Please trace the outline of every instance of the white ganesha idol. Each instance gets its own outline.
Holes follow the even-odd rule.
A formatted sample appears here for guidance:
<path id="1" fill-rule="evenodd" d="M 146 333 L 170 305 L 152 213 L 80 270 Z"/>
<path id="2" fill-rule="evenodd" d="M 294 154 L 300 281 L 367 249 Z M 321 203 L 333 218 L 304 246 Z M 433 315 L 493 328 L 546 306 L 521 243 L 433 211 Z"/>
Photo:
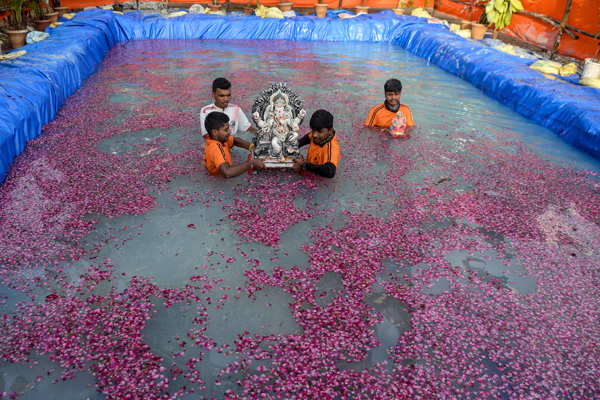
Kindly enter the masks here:
<path id="1" fill-rule="evenodd" d="M 285 83 L 280 82 L 272 85 L 269 89 L 264 90 L 256 100 L 252 108 L 252 116 L 259 129 L 254 140 L 254 157 L 262 159 L 267 167 L 292 167 L 294 158 L 299 156 L 298 147 L 298 135 L 299 127 L 306 113 L 302 108 L 302 102 L 293 91 L 288 88 Z"/>

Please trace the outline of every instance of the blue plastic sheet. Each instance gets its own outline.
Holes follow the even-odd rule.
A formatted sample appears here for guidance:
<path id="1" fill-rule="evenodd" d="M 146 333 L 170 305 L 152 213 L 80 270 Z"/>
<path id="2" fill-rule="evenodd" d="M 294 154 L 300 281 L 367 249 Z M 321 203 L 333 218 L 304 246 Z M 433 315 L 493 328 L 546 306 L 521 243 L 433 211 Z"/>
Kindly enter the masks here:
<path id="1" fill-rule="evenodd" d="M 321 18 L 301 16 L 288 19 L 262 19 L 258 17 L 245 17 L 190 14 L 170 19 L 135 12 L 122 15 L 104 10 L 91 10 L 76 14 L 74 19 L 47 31 L 52 35 L 47 40 L 26 46 L 27 54 L 17 59 L 0 63 L 0 177 L 2 183 L 15 157 L 24 150 L 26 143 L 40 134 L 42 126 L 52 120 L 67 97 L 81 85 L 85 79 L 95 72 L 107 51 L 117 42 L 144 39 L 263 39 L 391 42 L 468 81 L 492 97 L 559 135 L 566 141 L 600 159 L 600 90 L 550 80 L 526 65 L 532 61 L 509 55 L 455 35 L 442 25 L 427 23 L 424 19 L 385 12 L 359 16 L 349 19 L 338 19 L 336 12 L 329 12 L 330 18 Z"/>

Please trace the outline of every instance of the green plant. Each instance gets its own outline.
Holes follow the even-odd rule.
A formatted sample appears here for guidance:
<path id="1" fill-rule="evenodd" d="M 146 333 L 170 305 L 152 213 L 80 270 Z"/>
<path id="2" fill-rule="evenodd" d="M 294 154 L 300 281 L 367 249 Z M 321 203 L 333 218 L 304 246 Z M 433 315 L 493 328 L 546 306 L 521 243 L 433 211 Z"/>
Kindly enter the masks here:
<path id="1" fill-rule="evenodd" d="M 27 2 L 26 3 L 26 7 L 31 9 L 33 11 L 34 17 L 37 17 L 37 19 L 43 20 L 47 18 L 47 16 L 50 11 L 48 8 L 47 4 L 43 1 L 39 0 L 31 0 Z"/>
<path id="2" fill-rule="evenodd" d="M 485 7 L 485 13 L 488 25 L 494 25 L 494 30 L 500 30 L 509 25 L 511 21 L 513 12 L 521 11 L 524 9 L 520 0 L 490 0 Z"/>
<path id="3" fill-rule="evenodd" d="M 6 3 L 7 8 L 11 13 L 9 17 L 9 26 L 16 28 L 20 28 L 24 27 L 24 7 L 26 0 L 7 0 Z"/>

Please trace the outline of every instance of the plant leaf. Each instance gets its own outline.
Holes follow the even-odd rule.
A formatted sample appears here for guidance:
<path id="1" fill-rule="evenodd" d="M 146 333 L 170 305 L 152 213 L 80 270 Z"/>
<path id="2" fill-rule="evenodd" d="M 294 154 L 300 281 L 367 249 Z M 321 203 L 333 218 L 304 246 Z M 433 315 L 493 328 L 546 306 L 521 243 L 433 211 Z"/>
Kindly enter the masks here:
<path id="1" fill-rule="evenodd" d="M 512 7 L 513 11 L 522 11 L 524 8 L 521 1 L 519 0 L 510 0 L 510 3 Z"/>

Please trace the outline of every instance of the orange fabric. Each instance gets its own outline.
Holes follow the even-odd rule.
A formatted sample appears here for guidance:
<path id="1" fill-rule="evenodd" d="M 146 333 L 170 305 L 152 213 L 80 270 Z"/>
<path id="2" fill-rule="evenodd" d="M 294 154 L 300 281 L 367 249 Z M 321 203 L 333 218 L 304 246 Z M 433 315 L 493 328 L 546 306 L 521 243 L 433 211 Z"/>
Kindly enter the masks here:
<path id="1" fill-rule="evenodd" d="M 450 0 L 439 0 L 437 10 L 449 14 L 471 21 L 478 21 L 481 16 L 483 12 L 483 7 L 476 7 L 470 8 L 464 4 L 456 3 Z"/>
<path id="2" fill-rule="evenodd" d="M 61 6 L 68 7 L 72 9 L 82 9 L 87 7 L 100 6 L 105 5 L 114 4 L 114 1 L 108 0 L 61 0 L 60 2 Z M 121 2 L 123 1 L 118 1 Z"/>
<path id="3" fill-rule="evenodd" d="M 231 135 L 226 143 L 222 143 L 207 136 L 206 141 L 204 157 L 204 164 L 209 173 L 213 175 L 220 175 L 219 168 L 223 163 L 228 163 L 231 167 L 232 163 L 230 149 L 233 145 L 234 139 Z"/>
<path id="4" fill-rule="evenodd" d="M 306 161 L 311 164 L 322 165 L 330 162 L 336 166 L 337 169 L 340 157 L 340 150 L 336 135 L 334 134 L 333 138 L 323 146 L 319 146 L 313 142 L 313 136 L 311 132 L 309 135 L 310 143 L 307 154 L 307 158 Z"/>
<path id="5" fill-rule="evenodd" d="M 503 32 L 525 41 L 542 47 L 549 50 L 553 48 L 558 34 L 558 29 L 551 25 L 537 18 L 520 14 L 514 14 L 509 27 L 505 28 Z M 593 34 L 600 32 L 600 0 L 572 0 L 571 10 L 567 19 L 567 24 Z M 578 33 L 579 39 L 574 39 L 564 33 L 558 51 L 561 54 L 581 59 L 594 56 L 600 49 L 600 41 Z M 539 0 L 522 0 L 524 10 L 549 16 L 561 21 L 566 8 L 566 0 L 549 1 Z M 463 4 L 459 4 L 449 0 L 439 0 L 438 5 L 439 11 L 473 21 L 478 21 L 483 12 L 483 7 L 477 7 L 470 9 Z"/>
<path id="6" fill-rule="evenodd" d="M 527 42 L 536 44 L 540 46 L 548 49 L 552 48 L 556 39 L 557 31 L 552 29 L 549 29 L 550 25 L 538 19 L 523 15 L 515 14 L 512 18 L 510 26 L 505 29 L 504 32 Z"/>
<path id="7" fill-rule="evenodd" d="M 389 128 L 392 124 L 392 122 L 397 113 L 388 110 L 383 103 L 373 107 L 369 112 L 364 124 L 365 126 L 370 127 Z M 409 107 L 401 103 L 398 112 L 403 113 L 406 120 L 406 127 L 410 127 L 415 125 L 411 112 Z"/>
<path id="8" fill-rule="evenodd" d="M 592 58 L 596 56 L 597 53 L 600 58 L 599 52 L 600 50 L 599 40 L 588 37 L 587 36 L 579 35 L 579 39 L 574 39 L 567 35 L 563 35 L 558 51 L 561 54 L 579 58 Z"/>
<path id="9" fill-rule="evenodd" d="M 293 0 L 293 7 L 309 8 L 313 7 L 317 3 L 324 3 L 328 4 L 329 9 L 338 9 L 341 0 Z M 393 8 L 397 7 L 399 0 L 364 0 L 364 5 L 373 8 Z M 341 8 L 348 9 L 352 9 L 361 4 L 363 0 L 342 0 L 341 4 Z M 265 6 L 277 6 L 278 3 L 283 2 L 283 0 L 261 0 L 260 3 Z M 413 7 L 424 7 L 426 0 L 413 0 Z M 241 4 L 245 5 L 249 3 L 248 0 L 229 0 L 233 4 Z M 197 3 L 197 0 L 180 0 L 177 2 L 188 3 Z M 250 0 L 250 5 L 255 8 L 256 5 L 256 0 Z M 429 0 L 429 7 L 433 6 L 433 0 Z M 219 0 L 219 3 L 226 3 L 226 0 Z"/>
<path id="10" fill-rule="evenodd" d="M 578 28 L 593 34 L 600 33 L 600 0 L 573 0 L 571 10 L 567 20 L 567 24 Z M 579 39 L 574 39 L 569 36 L 564 34 L 559 47 L 559 53 L 580 58 L 593 57 L 600 51 L 600 39 L 596 39 L 579 34 Z"/>

